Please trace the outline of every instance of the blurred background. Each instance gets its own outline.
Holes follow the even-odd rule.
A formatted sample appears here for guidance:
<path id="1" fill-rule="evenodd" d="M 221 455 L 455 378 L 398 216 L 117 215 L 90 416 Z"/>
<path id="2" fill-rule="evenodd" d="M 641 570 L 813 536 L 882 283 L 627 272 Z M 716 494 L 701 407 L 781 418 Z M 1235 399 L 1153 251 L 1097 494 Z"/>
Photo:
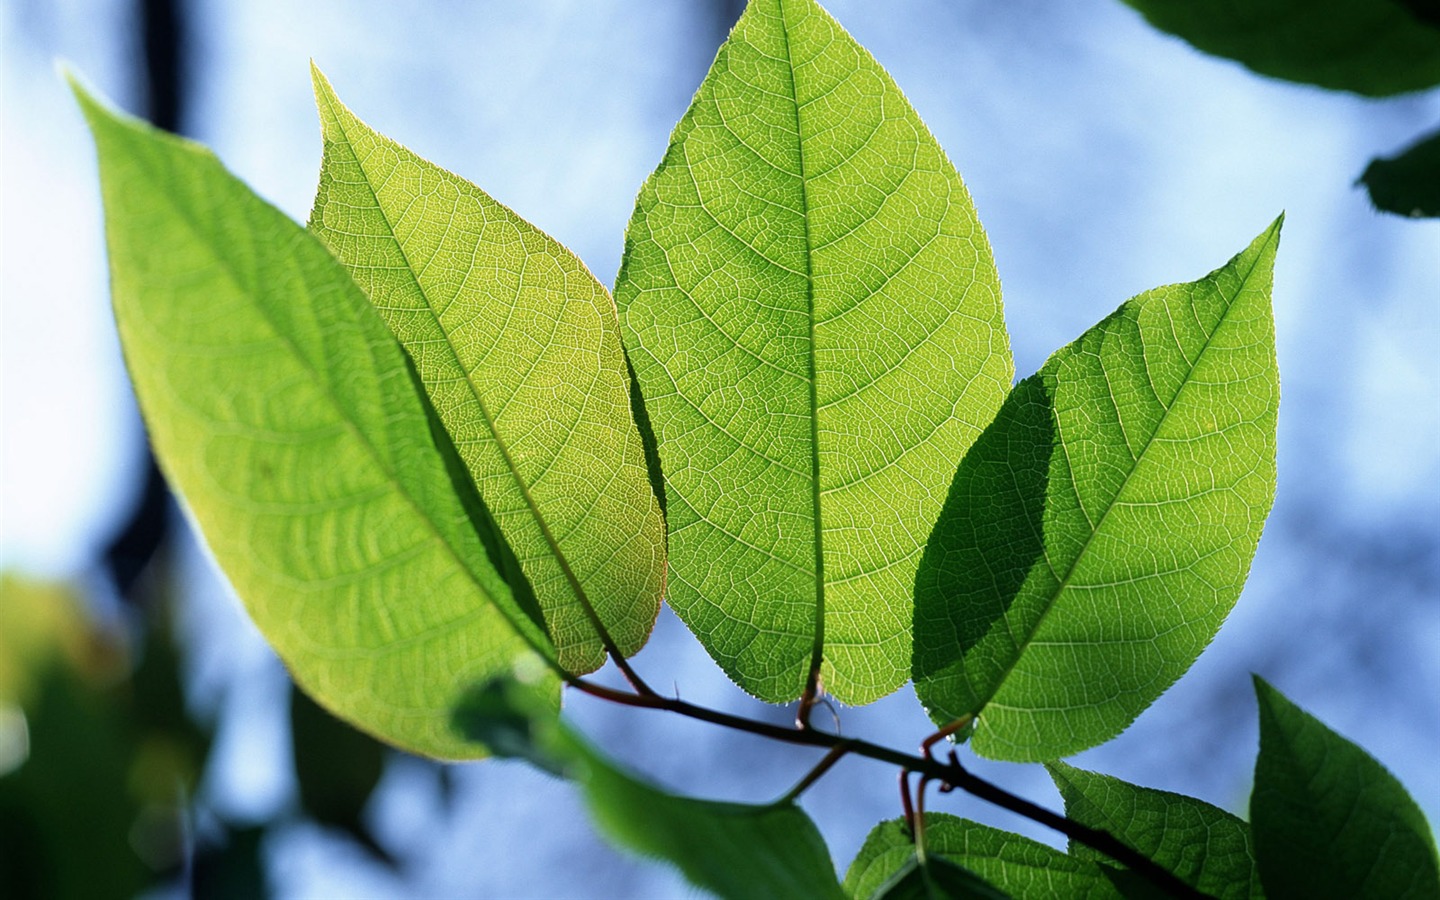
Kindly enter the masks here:
<path id="1" fill-rule="evenodd" d="M 206 143 L 260 194 L 303 222 L 314 190 L 321 150 L 306 64 L 313 57 L 351 107 L 373 126 L 482 187 L 573 249 L 603 281 L 612 284 L 633 199 L 743 4 L 735 0 L 497 0 L 477 4 L 320 0 L 3 0 L 0 285 L 0 895 L 21 896 L 667 897 L 694 894 L 672 871 L 612 851 L 595 836 L 572 789 L 515 763 L 443 767 L 379 748 L 292 696 L 288 680 L 153 474 L 109 314 L 100 199 L 90 138 L 54 67 L 62 57 L 120 106 Z M 1278 498 L 1243 598 L 1218 638 L 1189 674 L 1120 738 L 1073 761 L 1133 782 L 1195 795 L 1243 815 L 1258 737 L 1249 673 L 1256 672 L 1380 759 L 1440 822 L 1440 222 L 1377 214 L 1354 182 L 1371 157 L 1391 154 L 1440 121 L 1436 91 L 1377 101 L 1263 78 L 1154 30 L 1118 0 L 988 3 L 972 0 L 831 0 L 826 6 L 891 72 L 965 177 L 998 259 L 1019 376 L 1140 290 L 1207 274 L 1286 211 L 1274 289 L 1283 391 Z M 601 745 L 666 786 L 699 795 L 765 802 L 790 787 L 817 755 L 661 715 L 569 698 L 569 714 Z M 900 814 L 892 770 L 848 759 L 804 797 L 842 871 L 874 823 Z M 668 612 L 636 668 L 693 701 L 786 722 L 735 690 Z M 931 730 L 909 688 L 871 707 L 837 711 L 845 732 L 908 748 Z M 978 772 L 1057 810 L 1061 801 L 1039 767 L 976 763 Z M 931 805 L 1058 844 L 1057 836 L 955 792 Z"/>

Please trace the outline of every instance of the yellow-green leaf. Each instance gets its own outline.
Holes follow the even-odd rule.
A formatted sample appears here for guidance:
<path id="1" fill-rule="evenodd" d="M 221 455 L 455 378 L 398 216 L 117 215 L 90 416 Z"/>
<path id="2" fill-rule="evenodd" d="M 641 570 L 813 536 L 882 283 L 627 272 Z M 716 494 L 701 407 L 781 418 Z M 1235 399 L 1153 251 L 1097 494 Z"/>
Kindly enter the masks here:
<path id="1" fill-rule="evenodd" d="M 447 757 L 477 757 L 482 749 L 455 736 L 447 723 L 462 688 L 553 650 L 534 615 L 505 580 L 524 587 L 478 497 L 453 466 L 453 451 L 400 347 L 364 295 L 318 240 L 249 190 L 203 148 L 108 111 L 76 86 L 98 148 L 105 205 L 114 308 L 127 363 L 158 457 L 251 616 L 301 685 L 329 709 L 366 731 L 415 752 Z"/>
<path id="2" fill-rule="evenodd" d="M 310 225 L 350 272 L 408 352 L 466 467 L 528 576 L 565 669 L 579 674 L 602 666 L 607 648 L 628 656 L 643 647 L 658 613 L 665 577 L 665 530 L 631 409 L 628 377 L 614 301 L 583 264 L 566 249 L 470 183 L 432 164 L 370 129 L 341 104 L 318 69 L 314 76 L 325 146 L 321 181 Z"/>

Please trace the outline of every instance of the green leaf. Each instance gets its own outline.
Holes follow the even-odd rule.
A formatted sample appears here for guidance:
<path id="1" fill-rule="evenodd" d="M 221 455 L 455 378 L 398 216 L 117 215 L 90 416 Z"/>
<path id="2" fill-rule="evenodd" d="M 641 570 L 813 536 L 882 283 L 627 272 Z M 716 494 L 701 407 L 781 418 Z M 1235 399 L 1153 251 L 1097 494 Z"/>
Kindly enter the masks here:
<path id="1" fill-rule="evenodd" d="M 1100 866 L 1086 859 L 1070 856 L 1029 838 L 942 813 L 927 813 L 925 819 L 926 860 L 943 859 L 975 874 L 1000 891 L 1019 900 L 1054 898 L 1109 898 L 1118 896 Z M 870 833 L 848 871 L 843 885 L 851 897 L 860 900 L 876 897 L 883 886 L 896 878 L 915 857 L 914 841 L 903 818 L 880 823 Z"/>
<path id="2" fill-rule="evenodd" d="M 667 793 L 621 770 L 558 720 L 552 709 L 534 701 L 529 691 L 511 682 L 492 682 L 472 692 L 456 710 L 455 721 L 459 731 L 492 747 L 497 754 L 523 758 L 551 772 L 577 781 L 583 792 L 597 825 L 613 842 L 643 855 L 662 859 L 676 866 L 691 882 L 724 898 L 839 898 L 843 895 L 822 837 L 811 819 L 791 801 L 754 805 L 696 799 Z"/>
<path id="3" fill-rule="evenodd" d="M 1092 773 L 1057 762 L 1046 765 L 1065 801 L 1067 817 L 1089 827 L 1108 832 L 1202 892 L 1224 900 L 1262 897 L 1248 824 L 1217 807 L 1191 797 L 1129 784 L 1113 777 Z M 1110 858 L 1072 840 L 1069 850 L 1072 856 L 1110 863 Z"/>
<path id="4" fill-rule="evenodd" d="M 973 742 L 977 752 L 993 758 L 1039 762 L 1072 754 L 1114 737 L 1186 670 L 1213 637 L 1241 591 L 1274 491 L 1278 382 L 1270 301 L 1271 273 L 1280 227 L 1279 219 L 1241 254 L 1200 282 L 1163 287 L 1138 296 L 1050 358 L 1040 372 L 1020 383 L 958 469 L 916 577 L 915 672 L 917 694 L 938 723 L 978 713 Z"/>
<path id="5" fill-rule="evenodd" d="M 644 645 L 657 615 L 666 577 L 664 525 L 634 420 L 615 304 L 606 290 L 569 251 L 473 185 L 371 130 L 341 104 L 317 68 L 313 74 L 326 149 L 311 226 L 361 286 L 408 352 L 465 465 L 528 576 L 565 669 L 579 674 L 602 666 L 607 648 L 596 618 L 620 655 L 631 656 Z"/>
<path id="6" fill-rule="evenodd" d="M 290 694 L 290 719 L 292 754 L 297 799 L 306 816 L 320 824 L 341 830 L 367 850 L 375 859 L 392 867 L 396 866 L 396 860 L 376 840 L 365 823 L 365 811 L 384 772 L 387 749 L 372 738 L 333 717 L 293 684 Z"/>
<path id="7" fill-rule="evenodd" d="M 864 703 L 896 690 L 908 677 L 914 570 L 953 466 L 995 412 L 1013 375 L 990 250 L 958 174 L 885 71 L 812 0 L 753 0 L 731 34 L 638 199 L 616 288 L 627 345 L 651 412 L 665 473 L 672 571 L 669 601 L 727 673 L 756 697 L 779 703 L 800 696 L 812 666 L 822 665 L 824 687 L 844 703 Z"/>
<path id="8" fill-rule="evenodd" d="M 1251 0 L 1242 4 L 1225 0 L 1125 0 L 1155 27 L 1181 37 L 1203 52 L 1236 60 L 1263 75 L 1371 96 L 1385 96 L 1440 85 L 1440 29 L 1435 25 L 1433 12 L 1423 13 L 1415 0 Z"/>
<path id="9" fill-rule="evenodd" d="M 1259 677 L 1254 678 L 1260 713 L 1260 744 L 1250 810 L 1261 880 L 1270 898 L 1415 898 L 1440 898 L 1440 870 L 1434 838 L 1419 807 L 1394 776 L 1369 754 L 1290 702 Z"/>
<path id="10" fill-rule="evenodd" d="M 974 874 L 938 856 L 921 857 L 912 855 L 903 866 L 872 895 L 877 900 L 1000 900 L 1012 900 L 1009 895 L 993 887 Z"/>
<path id="11" fill-rule="evenodd" d="M 1372 202 L 1377 209 L 1409 217 L 1440 217 L 1440 130 L 1422 138 L 1395 156 L 1372 160 L 1358 181 L 1367 187 Z"/>
<path id="12" fill-rule="evenodd" d="M 554 651 L 496 568 L 504 549 L 472 488 L 453 477 L 452 452 L 401 349 L 362 293 L 317 239 L 256 196 L 203 148 L 109 112 L 77 85 L 75 90 L 96 139 L 106 211 L 114 308 L 127 363 L 158 456 L 250 614 L 300 684 L 325 707 L 377 737 L 422 754 L 473 758 L 480 750 L 451 733 L 448 717 L 463 687 Z"/>

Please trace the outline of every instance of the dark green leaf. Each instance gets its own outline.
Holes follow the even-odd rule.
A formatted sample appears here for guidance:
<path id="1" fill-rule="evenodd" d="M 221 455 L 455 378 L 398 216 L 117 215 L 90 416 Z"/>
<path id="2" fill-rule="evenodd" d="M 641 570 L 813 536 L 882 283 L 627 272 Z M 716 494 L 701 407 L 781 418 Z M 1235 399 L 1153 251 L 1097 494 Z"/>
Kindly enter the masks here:
<path id="1" fill-rule="evenodd" d="M 1440 83 L 1440 29 L 1424 21 L 1434 15 L 1428 0 L 1245 0 L 1124 0 L 1160 29 L 1177 35 L 1204 52 L 1233 59 L 1264 75 L 1373 96 L 1383 96 L 1423 89 Z"/>
<path id="2" fill-rule="evenodd" d="M 1359 180 L 1368 190 L 1373 204 L 1380 210 L 1408 217 L 1440 217 L 1440 130 L 1421 139 L 1393 157 L 1372 160 Z"/>
<path id="3" fill-rule="evenodd" d="M 1260 712 L 1260 747 L 1251 799 L 1251 818 L 1260 876 L 1267 895 L 1274 900 L 1298 898 L 1356 898 L 1430 900 L 1440 896 L 1440 870 L 1434 838 L 1421 810 L 1394 776 L 1369 754 L 1310 716 L 1257 676 L 1255 682 Z"/>
<path id="4" fill-rule="evenodd" d="M 1223 900 L 1263 897 L 1256 871 L 1249 827 L 1243 820 L 1203 801 L 1173 793 L 1136 786 L 1108 776 L 1088 772 L 1057 762 L 1047 766 L 1065 801 L 1066 816 L 1084 825 L 1110 833 L 1197 889 Z M 1072 840 L 1069 851 L 1073 856 L 1113 864 L 1110 858 Z"/>
<path id="5" fill-rule="evenodd" d="M 219 839 L 208 841 L 197 848 L 193 864 L 192 881 L 192 896 L 198 900 L 263 900 L 271 895 L 265 871 L 263 852 L 264 827 L 228 828 Z"/>
<path id="6" fill-rule="evenodd" d="M 380 862 L 393 866 L 396 861 L 376 841 L 363 821 L 363 812 L 384 771 L 387 749 L 374 739 L 337 719 L 293 685 L 290 696 L 290 716 L 294 765 L 300 804 L 306 815 L 319 823 L 342 830 L 363 846 Z"/>
<path id="7" fill-rule="evenodd" d="M 824 840 L 810 818 L 792 802 L 756 805 L 694 799 L 662 791 L 620 769 L 563 724 L 531 691 L 512 682 L 498 681 L 471 692 L 456 710 L 455 725 L 462 734 L 484 742 L 495 754 L 519 757 L 579 783 L 599 829 L 617 844 L 644 855 L 662 859 L 677 867 L 691 882 L 724 898 L 843 898 Z"/>
<path id="8" fill-rule="evenodd" d="M 1111 898 L 1119 896 L 1100 866 L 1088 860 L 1068 855 L 1031 839 L 942 813 L 926 814 L 926 859 L 944 859 L 978 876 L 994 888 L 1019 900 L 1047 900 L 1054 897 L 1079 898 Z M 902 818 L 881 823 L 873 829 L 846 874 L 845 889 L 855 900 L 869 900 L 916 858 L 912 835 Z"/>
<path id="9" fill-rule="evenodd" d="M 873 900 L 983 900 L 1012 900 L 1009 895 L 988 884 L 978 876 L 940 857 L 931 855 L 923 859 L 913 856 L 872 895 Z"/>

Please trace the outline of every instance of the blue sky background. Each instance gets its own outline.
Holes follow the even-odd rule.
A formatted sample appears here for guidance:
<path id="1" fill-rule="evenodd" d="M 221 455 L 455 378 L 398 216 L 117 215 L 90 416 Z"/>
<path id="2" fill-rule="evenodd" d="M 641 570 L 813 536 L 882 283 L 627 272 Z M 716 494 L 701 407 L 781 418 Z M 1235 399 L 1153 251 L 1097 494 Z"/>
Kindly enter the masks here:
<path id="1" fill-rule="evenodd" d="M 1282 383 L 1279 496 L 1244 596 L 1215 643 L 1190 673 L 1121 738 L 1074 761 L 1140 783 L 1193 794 L 1243 814 L 1257 739 L 1249 672 L 1255 671 L 1378 757 L 1403 780 L 1434 822 L 1440 819 L 1440 223 L 1376 215 L 1352 183 L 1371 156 L 1391 153 L 1440 121 L 1440 95 L 1374 101 L 1263 79 L 1154 31 L 1118 0 L 988 3 L 971 0 L 832 1 L 828 8 L 891 71 L 967 181 L 997 257 L 1019 375 L 1130 297 L 1155 285 L 1195 279 L 1221 264 L 1286 211 L 1274 286 Z M 195 9 L 190 131 L 265 197 L 303 221 L 314 190 L 321 149 L 306 65 L 313 56 L 349 105 L 373 126 L 478 184 L 572 248 L 604 282 L 612 283 L 636 190 L 658 159 L 723 34 L 711 5 L 657 0 L 508 0 L 474 4 L 199 0 Z M 124 107 L 137 96 L 130 4 L 106 0 L 3 0 L 0 150 L 0 565 L 46 575 L 83 578 L 136 488 L 139 428 L 109 316 L 97 182 L 89 139 L 52 66 L 63 56 Z M 428 770 L 403 762 L 391 768 L 371 810 L 383 838 L 417 862 L 400 877 L 383 872 L 333 836 L 299 826 L 266 847 L 281 896 L 667 896 L 690 891 L 667 870 L 615 854 L 594 837 L 570 788 L 508 763 L 461 767 L 456 807 L 442 811 Z M 293 801 L 286 760 L 283 673 L 196 544 L 185 551 L 195 704 L 222 722 L 218 761 L 203 790 L 232 817 L 260 817 Z M 671 786 L 707 795 L 763 801 L 788 788 L 815 754 L 640 712 L 572 702 L 574 720 L 618 755 Z M 899 814 L 892 771 L 866 761 L 846 761 L 805 798 L 843 867 L 875 821 Z M 668 614 L 636 666 L 693 701 L 757 713 Z M 908 688 L 870 708 L 840 711 L 844 730 L 902 747 L 916 743 L 929 727 Z M 1058 797 L 1039 768 L 980 763 L 977 770 L 1058 809 Z M 931 805 L 1054 841 L 1054 837 L 956 793 Z"/>

